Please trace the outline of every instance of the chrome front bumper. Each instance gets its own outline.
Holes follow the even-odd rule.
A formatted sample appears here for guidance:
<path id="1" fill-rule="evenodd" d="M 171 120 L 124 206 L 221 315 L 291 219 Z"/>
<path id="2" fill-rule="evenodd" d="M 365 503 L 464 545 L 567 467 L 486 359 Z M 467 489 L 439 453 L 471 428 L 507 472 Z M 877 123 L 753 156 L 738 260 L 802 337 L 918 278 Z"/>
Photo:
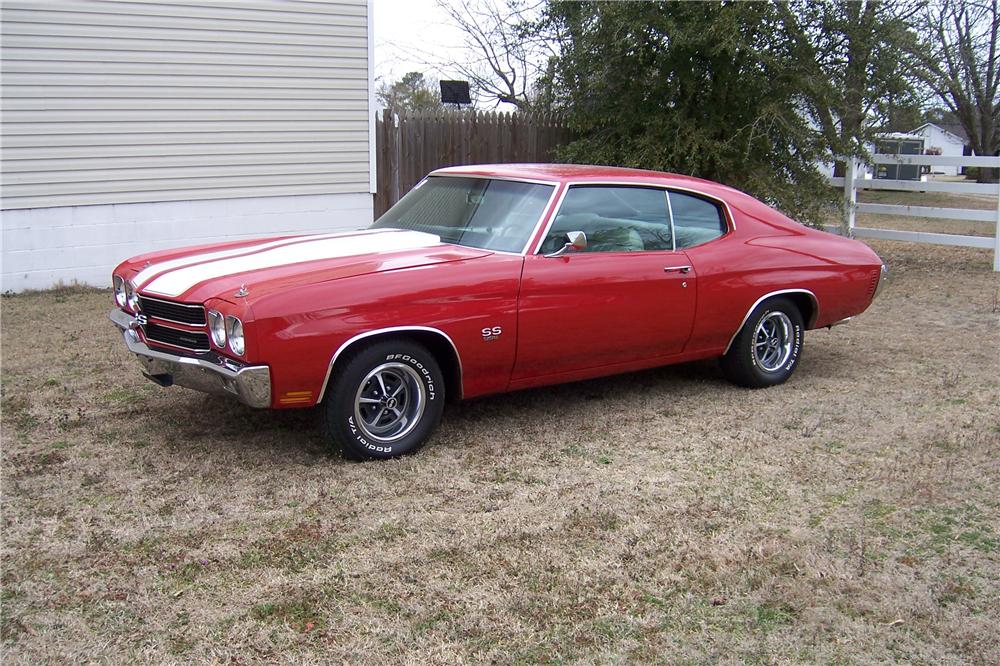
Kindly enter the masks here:
<path id="1" fill-rule="evenodd" d="M 108 314 L 112 323 L 122 331 L 125 343 L 129 351 L 135 354 L 146 376 L 161 386 L 177 385 L 212 394 L 233 396 L 249 406 L 257 408 L 268 408 L 271 402 L 271 385 L 269 368 L 265 366 L 254 366 L 242 365 L 218 355 L 204 359 L 178 355 L 151 349 L 140 338 L 136 330 L 139 325 L 135 318 L 120 309 L 114 309 Z"/>

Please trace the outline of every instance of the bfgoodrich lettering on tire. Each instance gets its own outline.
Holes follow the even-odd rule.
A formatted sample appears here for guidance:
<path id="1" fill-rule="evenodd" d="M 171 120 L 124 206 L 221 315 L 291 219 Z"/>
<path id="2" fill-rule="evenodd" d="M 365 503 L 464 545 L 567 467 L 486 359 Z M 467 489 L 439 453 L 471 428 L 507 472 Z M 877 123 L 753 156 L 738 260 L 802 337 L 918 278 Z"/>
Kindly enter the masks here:
<path id="1" fill-rule="evenodd" d="M 442 373 L 434 356 L 420 344 L 402 339 L 376 342 L 349 352 L 335 367 L 321 411 L 322 430 L 330 445 L 352 459 L 386 459 L 415 451 L 424 443 L 439 422 L 444 404 L 444 382 Z"/>
<path id="2" fill-rule="evenodd" d="M 755 309 L 739 331 L 726 355 L 721 358 L 721 366 L 728 379 L 739 385 L 752 388 L 761 388 L 775 385 L 785 382 L 795 370 L 802 350 L 804 326 L 801 314 L 793 302 L 784 298 L 776 297 L 766 301 Z"/>

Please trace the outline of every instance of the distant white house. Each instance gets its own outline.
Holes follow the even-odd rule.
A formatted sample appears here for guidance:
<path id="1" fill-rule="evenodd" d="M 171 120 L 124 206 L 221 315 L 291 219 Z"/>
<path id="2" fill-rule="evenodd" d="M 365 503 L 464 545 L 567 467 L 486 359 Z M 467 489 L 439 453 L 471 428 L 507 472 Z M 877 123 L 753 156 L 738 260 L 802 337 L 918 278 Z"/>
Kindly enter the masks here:
<path id="1" fill-rule="evenodd" d="M 973 154 L 961 126 L 957 125 L 943 126 L 928 122 L 909 132 L 889 132 L 878 134 L 875 142 L 870 142 L 865 145 L 866 150 L 873 154 L 879 152 L 925 154 L 939 154 L 943 156 L 960 156 Z M 933 174 L 950 175 L 958 175 L 962 168 L 953 166 L 935 166 L 928 167 Z M 871 164 L 858 163 L 856 167 L 859 178 L 872 178 L 877 176 L 872 172 Z M 819 170 L 828 176 L 833 176 L 833 163 L 822 163 Z M 918 142 L 922 142 L 922 146 L 916 147 Z M 889 177 L 886 173 L 879 177 Z"/>
<path id="2" fill-rule="evenodd" d="M 919 135 L 924 139 L 924 146 L 925 152 L 947 156 L 962 156 L 966 150 L 966 139 L 955 132 L 944 128 L 936 124 L 928 122 L 913 130 L 910 134 Z M 931 166 L 931 172 L 946 175 L 957 175 L 960 167 L 950 166 Z"/>

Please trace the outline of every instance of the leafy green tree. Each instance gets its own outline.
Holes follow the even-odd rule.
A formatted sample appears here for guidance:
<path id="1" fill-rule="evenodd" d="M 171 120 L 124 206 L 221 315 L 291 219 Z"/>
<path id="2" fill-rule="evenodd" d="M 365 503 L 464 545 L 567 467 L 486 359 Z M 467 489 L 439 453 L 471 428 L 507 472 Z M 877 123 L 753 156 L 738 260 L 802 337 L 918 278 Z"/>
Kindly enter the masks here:
<path id="1" fill-rule="evenodd" d="M 440 98 L 440 93 L 435 83 L 428 81 L 422 73 L 414 71 L 406 74 L 398 81 L 391 83 L 383 83 L 376 92 L 379 101 L 386 107 L 398 110 L 415 111 L 429 111 L 438 110 L 443 108 Z"/>
<path id="2" fill-rule="evenodd" d="M 559 2 L 550 4 L 538 29 L 560 44 L 560 52 L 551 62 L 543 97 L 565 112 L 568 122 L 580 137 L 561 150 L 563 160 L 640 167 L 679 172 L 724 182 L 757 196 L 802 222 L 817 223 L 825 217 L 825 205 L 834 199 L 815 163 L 824 154 L 822 138 L 803 113 L 803 72 L 795 63 L 794 43 L 786 37 L 781 8 L 773 3 L 715 2 L 595 3 Z"/>

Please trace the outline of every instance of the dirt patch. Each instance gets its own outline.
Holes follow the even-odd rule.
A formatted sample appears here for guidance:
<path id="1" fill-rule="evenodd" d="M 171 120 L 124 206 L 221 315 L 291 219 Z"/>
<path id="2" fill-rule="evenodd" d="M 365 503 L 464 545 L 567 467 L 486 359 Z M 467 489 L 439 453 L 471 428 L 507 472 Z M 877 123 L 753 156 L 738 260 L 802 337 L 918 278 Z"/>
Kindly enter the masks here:
<path id="1" fill-rule="evenodd" d="M 997 663 L 1000 644 L 1000 284 L 987 251 L 873 242 L 891 266 L 893 279 L 873 308 L 847 326 L 808 333 L 802 361 L 792 382 L 753 392 L 726 384 L 714 362 L 699 363 L 473 401 L 448 408 L 440 432 L 419 455 L 385 463 L 351 464 L 326 454 L 309 412 L 270 413 L 181 389 L 163 390 L 143 380 L 106 317 L 111 301 L 108 292 L 76 290 L 3 298 L 2 635 L 6 663 L 97 661 L 211 662 L 496 663 L 694 661 L 845 663 Z"/>

